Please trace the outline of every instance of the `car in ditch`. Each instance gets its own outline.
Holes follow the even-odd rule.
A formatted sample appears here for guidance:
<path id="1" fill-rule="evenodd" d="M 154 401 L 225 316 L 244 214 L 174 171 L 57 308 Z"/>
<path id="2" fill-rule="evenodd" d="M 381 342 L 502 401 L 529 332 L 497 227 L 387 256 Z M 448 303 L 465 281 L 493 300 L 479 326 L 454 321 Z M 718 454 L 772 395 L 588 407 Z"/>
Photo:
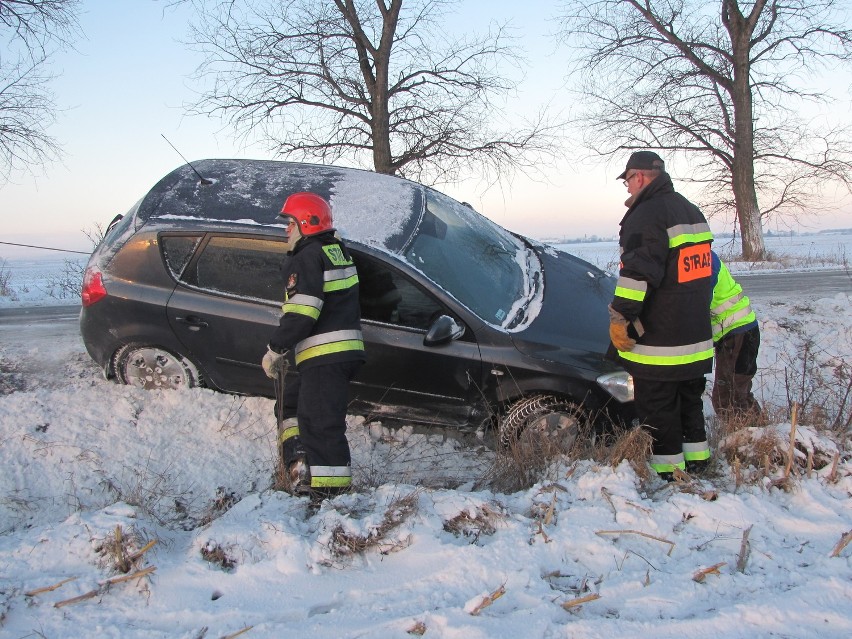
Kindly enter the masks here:
<path id="1" fill-rule="evenodd" d="M 609 344 L 607 306 L 614 292 L 615 277 L 572 255 L 507 231 L 467 205 L 422 184 L 364 170 L 281 161 L 209 159 L 190 163 L 171 171 L 125 214 L 114 219 L 90 259 L 84 273 L 80 327 L 86 350 L 108 378 L 150 389 L 202 386 L 225 392 L 273 397 L 275 388 L 259 366 L 270 336 L 279 319 L 284 293 L 282 262 L 287 259 L 279 210 L 289 194 L 312 191 L 331 202 L 335 227 L 351 251 L 359 274 L 362 325 L 367 361 L 351 384 L 350 412 L 367 418 L 471 430 L 495 425 L 501 444 L 510 445 L 524 431 L 539 429 L 574 437 L 583 424 L 604 425 L 632 420 L 632 380 L 625 371 L 604 357 Z"/>

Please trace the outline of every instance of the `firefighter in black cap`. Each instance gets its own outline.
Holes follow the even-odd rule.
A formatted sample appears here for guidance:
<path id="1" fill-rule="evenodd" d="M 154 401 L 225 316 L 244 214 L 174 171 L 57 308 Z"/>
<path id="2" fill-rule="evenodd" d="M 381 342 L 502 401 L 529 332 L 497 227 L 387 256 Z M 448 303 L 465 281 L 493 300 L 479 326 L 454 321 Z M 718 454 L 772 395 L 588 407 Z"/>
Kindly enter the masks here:
<path id="1" fill-rule="evenodd" d="M 618 177 L 628 189 L 627 211 L 620 224 L 621 266 L 614 296 L 610 308 L 611 356 L 633 375 L 636 411 L 640 423 L 654 437 L 650 465 L 664 479 L 671 480 L 676 468 L 694 470 L 707 463 L 710 453 L 705 430 L 702 396 L 706 382 L 704 375 L 711 372 L 714 351 L 710 319 L 708 311 L 712 294 L 711 231 L 702 212 L 675 190 L 660 156 L 651 151 L 638 151 L 631 155 L 624 171 Z"/>

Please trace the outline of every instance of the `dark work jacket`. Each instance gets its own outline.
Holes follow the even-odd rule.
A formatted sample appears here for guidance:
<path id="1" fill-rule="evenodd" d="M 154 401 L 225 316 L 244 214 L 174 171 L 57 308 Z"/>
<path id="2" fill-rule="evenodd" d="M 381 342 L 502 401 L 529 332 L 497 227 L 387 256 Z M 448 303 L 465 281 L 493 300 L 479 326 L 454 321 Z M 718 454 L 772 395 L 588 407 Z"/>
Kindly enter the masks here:
<path id="1" fill-rule="evenodd" d="M 697 378 L 712 370 L 713 344 L 709 308 L 712 295 L 711 233 L 705 217 L 697 207 L 675 191 L 670 176 L 663 172 L 639 193 L 620 223 L 621 264 L 612 307 L 630 323 L 628 334 L 638 342 L 630 352 L 617 351 L 613 345 L 609 354 L 635 377 L 665 381 L 676 381 Z"/>
<path id="2" fill-rule="evenodd" d="M 302 238 L 284 264 L 285 298 L 278 327 L 269 342 L 270 348 L 277 352 L 293 351 L 298 369 L 345 361 L 363 361 L 365 357 L 360 321 L 359 286 L 357 272 L 351 257 L 344 244 L 331 231 Z"/>

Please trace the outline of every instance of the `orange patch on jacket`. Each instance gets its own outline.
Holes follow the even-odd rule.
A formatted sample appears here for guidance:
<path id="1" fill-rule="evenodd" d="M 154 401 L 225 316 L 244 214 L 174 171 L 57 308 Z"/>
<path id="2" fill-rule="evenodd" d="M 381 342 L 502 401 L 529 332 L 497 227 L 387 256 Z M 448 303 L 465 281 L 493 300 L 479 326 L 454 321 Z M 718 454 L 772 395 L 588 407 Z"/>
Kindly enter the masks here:
<path id="1" fill-rule="evenodd" d="M 712 272 L 711 259 L 711 250 L 709 244 L 700 244 L 681 248 L 678 257 L 678 282 L 683 283 L 706 277 L 711 277 Z"/>

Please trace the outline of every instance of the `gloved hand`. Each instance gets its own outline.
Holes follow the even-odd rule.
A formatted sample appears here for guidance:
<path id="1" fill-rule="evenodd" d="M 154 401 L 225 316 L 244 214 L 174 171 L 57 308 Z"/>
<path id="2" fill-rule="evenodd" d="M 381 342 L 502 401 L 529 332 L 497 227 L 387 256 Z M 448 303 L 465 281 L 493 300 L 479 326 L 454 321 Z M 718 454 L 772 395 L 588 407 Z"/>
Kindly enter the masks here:
<path id="1" fill-rule="evenodd" d="M 625 317 L 613 309 L 611 305 L 609 307 L 610 323 L 609 332 L 612 343 L 618 350 L 624 352 L 630 351 L 636 346 L 636 341 L 628 336 L 627 331 L 628 323 Z"/>
<path id="2" fill-rule="evenodd" d="M 283 370 L 284 369 L 286 352 L 284 353 L 279 353 L 274 351 L 269 347 L 267 352 L 262 359 L 262 367 L 267 376 L 272 379 L 276 379 Z"/>
<path id="3" fill-rule="evenodd" d="M 636 341 L 627 335 L 627 323 L 615 322 L 611 321 L 609 331 L 610 337 L 613 344 L 618 350 L 623 352 L 630 351 L 635 347 Z"/>

